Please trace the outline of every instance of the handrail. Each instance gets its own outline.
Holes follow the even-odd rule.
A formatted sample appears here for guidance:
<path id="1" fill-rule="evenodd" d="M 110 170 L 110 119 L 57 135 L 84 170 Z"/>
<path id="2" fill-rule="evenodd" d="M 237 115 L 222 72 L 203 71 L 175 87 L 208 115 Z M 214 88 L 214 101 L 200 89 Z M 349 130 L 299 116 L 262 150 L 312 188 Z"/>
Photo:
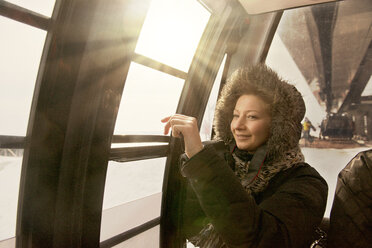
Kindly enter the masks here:
<path id="1" fill-rule="evenodd" d="M 165 142 L 169 143 L 170 139 L 170 137 L 169 136 L 159 135 L 113 135 L 112 142 L 113 143 L 132 143 L 151 142 Z"/>
<path id="2" fill-rule="evenodd" d="M 112 143 L 146 143 L 144 142 L 150 143 L 154 142 L 155 143 L 169 143 L 170 139 L 170 137 L 169 136 L 157 135 L 114 135 L 112 139 Z M 23 149 L 25 146 L 26 137 L 24 136 L 1 135 L 0 136 L 0 148 L 11 149 Z"/>
<path id="3" fill-rule="evenodd" d="M 150 229 L 160 224 L 160 217 L 158 217 L 145 223 L 139 226 L 133 228 L 127 231 L 117 235 L 102 242 L 100 242 L 100 248 L 107 248 L 112 247 L 125 241 L 133 237 Z"/>
<path id="4" fill-rule="evenodd" d="M 23 136 L 12 136 L 0 135 L 0 148 L 3 149 L 24 149 L 26 140 L 27 139 Z"/>
<path id="5" fill-rule="evenodd" d="M 119 162 L 127 162 L 131 161 L 148 159 L 155 158 L 164 157 L 168 155 L 169 146 L 167 143 L 166 145 L 148 146 L 125 147 L 123 148 L 113 148 L 110 150 L 110 154 L 109 159 L 112 160 Z"/>

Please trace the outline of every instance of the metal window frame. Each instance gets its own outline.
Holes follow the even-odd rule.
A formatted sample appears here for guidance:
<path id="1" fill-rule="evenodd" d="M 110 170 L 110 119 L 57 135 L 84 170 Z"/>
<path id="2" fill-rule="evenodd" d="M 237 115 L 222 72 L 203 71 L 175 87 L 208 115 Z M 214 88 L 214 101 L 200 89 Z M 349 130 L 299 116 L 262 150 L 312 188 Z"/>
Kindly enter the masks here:
<path id="1" fill-rule="evenodd" d="M 140 54 L 138 54 L 136 53 L 133 58 L 133 62 L 135 62 L 137 63 L 148 67 L 165 73 L 179 78 L 182 79 L 186 79 L 187 77 L 187 73 L 170 66 L 157 61 Z"/>
<path id="2" fill-rule="evenodd" d="M 158 217 L 143 224 L 139 226 L 133 228 L 127 231 L 117 235 L 113 237 L 101 242 L 100 244 L 100 248 L 107 248 L 112 247 L 119 244 L 144 232 L 160 224 L 160 217 Z"/>
<path id="3" fill-rule="evenodd" d="M 49 27 L 51 22 L 51 18 L 48 17 L 27 9 L 14 4 L 8 2 L 4 0 L 0 0 L 0 15 L 19 22 L 47 31 Z"/>

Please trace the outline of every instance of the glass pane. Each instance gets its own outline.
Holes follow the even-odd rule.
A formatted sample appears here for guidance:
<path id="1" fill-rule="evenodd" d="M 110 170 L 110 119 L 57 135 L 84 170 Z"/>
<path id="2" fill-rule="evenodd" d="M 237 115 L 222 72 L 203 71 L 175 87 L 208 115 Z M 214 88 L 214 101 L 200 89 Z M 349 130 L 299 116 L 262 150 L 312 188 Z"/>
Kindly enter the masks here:
<path id="1" fill-rule="evenodd" d="M 162 197 L 161 193 L 157 193 L 143 198 L 125 203 L 121 205 L 106 209 L 102 212 L 101 231 L 100 240 L 103 241 L 127 231 L 135 227 L 137 227 L 147 222 L 154 220 L 160 216 L 161 208 L 161 201 Z M 142 246 L 131 246 L 134 247 L 154 247 L 150 245 L 144 245 Z"/>
<path id="2" fill-rule="evenodd" d="M 208 21 L 210 14 L 197 0 L 152 0 L 151 4 L 136 47 L 136 52 L 181 70 L 187 72 L 204 29 Z"/>
<path id="3" fill-rule="evenodd" d="M 226 59 L 226 54 L 221 64 L 217 75 L 207 104 L 204 115 L 200 131 L 200 133 L 202 141 L 211 140 L 213 122 L 215 109 L 219 91 L 224 68 Z"/>
<path id="4" fill-rule="evenodd" d="M 162 135 L 164 126 L 160 119 L 175 113 L 184 82 L 184 80 L 169 75 L 135 63 L 131 63 L 129 72 L 126 81 L 122 97 L 122 101 L 119 110 L 114 133 L 123 135 L 132 134 L 151 134 Z"/>
<path id="5" fill-rule="evenodd" d="M 25 136 L 27 127 L 31 103 L 37 74 L 43 47 L 45 40 L 46 32 L 11 20 L 6 18 L 0 17 L 0 33 L 4 34 L 0 40 L 0 73 L 1 77 L 0 82 L 0 114 L 2 117 L 0 124 L 0 135 L 10 135 Z M 0 240 L 7 239 L 15 236 L 16 218 L 20 178 L 23 150 L 5 149 L 0 149 Z"/>
<path id="6" fill-rule="evenodd" d="M 160 216 L 162 193 L 162 188 L 166 157 L 153 159 L 121 163 L 113 161 L 109 161 L 104 194 L 100 241 L 103 241 L 142 224 L 152 220 Z"/>
<path id="7" fill-rule="evenodd" d="M 52 14 L 55 3 L 55 0 L 6 0 L 6 1 L 14 4 L 19 6 L 33 11 L 46 16 L 50 17 Z"/>
<path id="8" fill-rule="evenodd" d="M 17 205 L 18 201 L 19 186 L 21 169 L 22 161 L 22 154 L 23 150 L 12 150 L 0 149 L 0 214 L 0 240 L 8 239 L 15 236 L 16 226 Z"/>
<path id="9" fill-rule="evenodd" d="M 103 209 L 107 209 L 141 198 L 161 192 L 162 189 L 163 177 L 165 166 L 165 162 L 166 158 L 158 158 L 156 159 L 152 159 L 121 163 L 113 161 L 109 161 L 104 195 Z"/>
<path id="10" fill-rule="evenodd" d="M 320 124 L 322 120 L 326 115 L 325 104 L 324 102 L 320 103 L 319 104 L 317 100 L 306 80 L 303 76 L 301 71 L 297 66 L 294 60 L 283 43 L 279 35 L 275 34 L 273 41 L 266 60 L 266 64 L 280 74 L 280 76 L 296 86 L 296 87 L 301 93 L 304 99 L 306 107 L 306 116 L 310 119 L 314 126 Z"/>
<path id="11" fill-rule="evenodd" d="M 14 135 L 25 136 L 34 88 L 43 47 L 45 40 L 46 32 L 11 20 L 6 18 L 0 17 L 0 33 L 3 34 L 0 40 L 0 96 L 0 114 L 2 118 L 0 124 L 0 135 Z"/>
<path id="12" fill-rule="evenodd" d="M 372 94 L 372 75 L 369 79 L 369 80 L 366 86 L 361 95 L 362 96 L 371 96 Z"/>
<path id="13" fill-rule="evenodd" d="M 368 149 L 372 144 L 365 141 L 368 133 L 366 129 L 368 125 L 365 120 L 365 113 L 371 113 L 369 105 L 354 104 L 341 113 L 338 112 L 350 88 L 351 83 L 367 50 L 372 38 L 369 34 L 372 21 L 371 8 L 371 3 L 364 0 L 357 0 L 353 1 L 345 1 L 289 10 L 284 12 L 271 46 L 265 63 L 278 72 L 281 77 L 294 84 L 304 97 L 306 108 L 306 116 L 317 130 L 310 132 L 311 139 L 301 139 L 300 144 L 306 161 L 318 170 L 328 183 L 329 191 L 325 216 L 329 217 L 335 191 L 337 175 L 358 152 Z M 344 136 L 332 137 L 325 135 L 325 129 L 320 127 L 322 123 L 334 123 L 345 120 L 356 125 L 346 125 L 347 129 L 352 126 L 352 138 Z M 331 107 L 327 109 L 327 93 L 331 93 Z M 330 87 L 326 87 L 327 76 L 331 80 Z M 344 132 L 341 127 L 337 127 L 337 132 L 341 134 Z M 327 28 L 333 32 L 324 32 Z M 329 48 L 321 50 L 321 46 Z M 364 91 L 368 91 L 368 83 Z"/>

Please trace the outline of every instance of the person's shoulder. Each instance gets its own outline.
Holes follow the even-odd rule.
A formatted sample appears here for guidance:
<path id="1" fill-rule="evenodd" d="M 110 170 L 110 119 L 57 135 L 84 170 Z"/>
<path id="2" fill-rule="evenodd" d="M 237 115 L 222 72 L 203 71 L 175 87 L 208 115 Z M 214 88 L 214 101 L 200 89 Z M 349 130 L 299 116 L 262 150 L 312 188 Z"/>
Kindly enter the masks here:
<path id="1" fill-rule="evenodd" d="M 303 179 L 307 178 L 309 180 L 315 180 L 321 183 L 322 184 L 327 185 L 327 183 L 325 180 L 316 169 L 307 163 L 305 162 L 301 162 L 290 168 L 279 173 L 278 172 L 278 177 L 283 181 L 291 180 L 295 180 L 299 178 Z"/>
<path id="2" fill-rule="evenodd" d="M 318 177 L 323 179 L 323 178 L 317 170 L 306 162 L 301 162 L 297 164 L 291 168 L 287 171 L 293 175 L 300 176 L 309 176 Z"/>
<path id="3" fill-rule="evenodd" d="M 226 143 L 220 140 L 211 140 L 207 141 L 202 141 L 204 148 L 209 149 L 213 149 L 217 151 L 217 153 L 219 153 L 224 154 L 227 150 L 228 152 L 229 148 L 228 145 L 224 144 Z"/>

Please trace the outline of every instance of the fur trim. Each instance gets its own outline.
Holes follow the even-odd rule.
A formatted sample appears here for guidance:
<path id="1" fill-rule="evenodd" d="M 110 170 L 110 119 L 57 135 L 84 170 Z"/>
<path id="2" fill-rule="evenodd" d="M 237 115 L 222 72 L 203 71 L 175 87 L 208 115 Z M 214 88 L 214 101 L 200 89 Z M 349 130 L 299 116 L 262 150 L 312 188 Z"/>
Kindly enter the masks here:
<path id="1" fill-rule="evenodd" d="M 215 139 L 222 140 L 227 144 L 234 140 L 230 128 L 230 124 L 233 117 L 233 110 L 239 97 L 246 94 L 253 94 L 259 96 L 270 105 L 271 117 L 271 132 L 269 140 L 267 142 L 267 160 L 274 162 L 280 161 L 285 158 L 286 152 L 297 147 L 301 134 L 302 127 L 301 122 L 305 113 L 305 105 L 302 97 L 295 87 L 279 77 L 275 72 L 265 65 L 261 64 L 243 69 L 239 69 L 233 73 L 222 90 L 221 95 L 217 103 L 214 121 Z"/>

